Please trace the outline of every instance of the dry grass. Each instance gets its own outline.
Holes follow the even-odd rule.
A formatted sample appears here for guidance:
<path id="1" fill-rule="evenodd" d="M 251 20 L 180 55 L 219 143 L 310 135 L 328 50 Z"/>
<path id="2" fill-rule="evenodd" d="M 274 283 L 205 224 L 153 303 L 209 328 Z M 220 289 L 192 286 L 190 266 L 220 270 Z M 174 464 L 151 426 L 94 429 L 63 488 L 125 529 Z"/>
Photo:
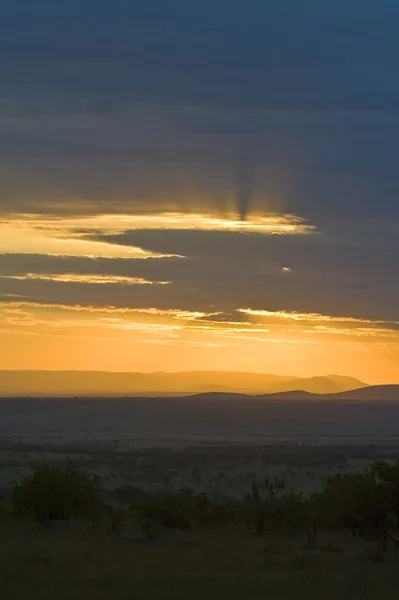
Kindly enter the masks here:
<path id="1" fill-rule="evenodd" d="M 399 564 L 391 559 L 380 565 L 365 560 L 365 547 L 346 542 L 342 552 L 329 552 L 325 550 L 305 551 L 301 546 L 301 540 L 282 540 L 272 543 L 235 531 L 208 531 L 169 535 L 154 543 L 143 542 L 135 534 L 106 537 L 85 527 L 65 527 L 45 528 L 23 523 L 2 524 L 0 531 L 0 596 L 2 600 L 127 600 L 248 600 L 254 599 L 358 600 L 397 600 L 399 584 Z"/>

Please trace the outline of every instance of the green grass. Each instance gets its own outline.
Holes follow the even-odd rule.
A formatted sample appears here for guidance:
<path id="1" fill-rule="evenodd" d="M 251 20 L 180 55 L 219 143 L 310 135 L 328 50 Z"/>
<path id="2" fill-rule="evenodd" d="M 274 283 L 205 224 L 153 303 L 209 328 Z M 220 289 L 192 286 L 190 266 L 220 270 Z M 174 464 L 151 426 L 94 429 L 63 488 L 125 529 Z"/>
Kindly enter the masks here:
<path id="1" fill-rule="evenodd" d="M 333 540 L 334 546 L 342 546 L 342 552 L 328 552 L 324 550 L 303 550 L 302 539 L 281 539 L 276 541 L 251 537 L 248 533 L 233 531 L 209 531 L 167 534 L 154 543 L 144 542 L 135 531 L 115 536 L 106 536 L 93 530 L 88 526 L 56 526 L 48 528 L 26 523 L 3 523 L 0 528 L 0 596 L 2 600 L 141 600 L 252 600 L 283 600 L 287 599 L 326 600 L 396 600 L 399 580 L 398 563 L 389 558 L 382 564 L 374 564 L 369 557 L 373 545 L 349 543 L 344 537 Z"/>

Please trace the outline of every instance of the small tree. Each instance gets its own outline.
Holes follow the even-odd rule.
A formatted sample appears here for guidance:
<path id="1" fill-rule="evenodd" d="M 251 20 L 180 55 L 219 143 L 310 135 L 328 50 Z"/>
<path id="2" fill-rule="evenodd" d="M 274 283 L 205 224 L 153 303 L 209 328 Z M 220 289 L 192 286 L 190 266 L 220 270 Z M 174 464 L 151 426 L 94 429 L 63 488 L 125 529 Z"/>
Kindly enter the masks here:
<path id="1" fill-rule="evenodd" d="M 32 475 L 28 477 L 15 487 L 12 494 L 11 503 L 14 515 L 18 517 L 32 516 L 38 521 L 68 521 L 72 518 L 84 518 L 89 516 L 98 509 L 98 502 L 96 495 L 99 485 L 98 479 L 75 469 L 71 464 L 64 468 L 56 468 L 45 466 L 37 468 Z"/>
<path id="2" fill-rule="evenodd" d="M 327 478 L 325 487 L 321 495 L 324 506 L 328 509 L 330 526 L 343 527 L 351 531 L 354 537 L 358 536 L 364 539 L 375 540 L 377 544 L 374 558 L 378 561 L 383 559 L 390 537 L 389 528 L 390 506 L 390 497 L 388 487 L 382 482 L 377 480 L 373 472 L 370 470 L 363 473 L 356 473 L 340 474 L 333 477 Z"/>
<path id="3" fill-rule="evenodd" d="M 158 532 L 160 528 L 185 530 L 210 526 L 219 526 L 228 522 L 235 523 L 235 514 L 232 508 L 226 505 L 215 503 L 204 493 L 195 494 L 190 488 L 184 488 L 176 493 L 161 493 L 132 503 L 131 510 L 136 521 L 148 537 L 152 537 L 154 530 Z"/>
<path id="4" fill-rule="evenodd" d="M 152 537 L 154 530 L 158 531 L 159 528 L 172 529 L 179 529 L 186 530 L 190 528 L 190 523 L 183 504 L 181 500 L 171 493 L 167 493 L 148 498 L 144 500 L 135 502 L 131 505 L 131 511 L 137 522 L 148 537 Z"/>
<path id="5" fill-rule="evenodd" d="M 254 523 L 257 534 L 261 534 L 267 531 L 276 531 L 284 529 L 295 529 L 303 519 L 302 510 L 302 500 L 301 496 L 288 491 L 284 479 L 276 477 L 274 479 L 267 477 L 260 483 L 253 483 L 251 487 L 251 491 L 245 495 L 245 500 L 248 509 L 247 512 L 249 522 Z"/>
<path id="6" fill-rule="evenodd" d="M 129 506 L 136 502 L 145 500 L 148 495 L 145 491 L 129 484 L 126 484 L 119 487 L 114 490 L 114 497 L 116 501 L 128 506 Z"/>
<path id="7" fill-rule="evenodd" d="M 399 531 L 399 461 L 395 461 L 394 463 L 390 463 L 381 460 L 376 462 L 370 467 L 369 472 L 375 476 L 378 481 L 382 482 L 387 489 L 392 512 L 395 517 L 396 523 L 396 527 Z"/>

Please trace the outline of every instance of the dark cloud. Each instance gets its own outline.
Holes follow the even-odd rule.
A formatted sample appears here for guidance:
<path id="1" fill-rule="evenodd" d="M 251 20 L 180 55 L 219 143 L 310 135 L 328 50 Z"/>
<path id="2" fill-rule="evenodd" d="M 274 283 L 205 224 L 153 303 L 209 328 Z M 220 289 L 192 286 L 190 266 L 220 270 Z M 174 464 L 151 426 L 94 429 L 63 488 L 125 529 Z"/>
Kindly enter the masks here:
<path id="1" fill-rule="evenodd" d="M 322 109 L 397 109 L 399 92 L 396 74 L 398 65 L 397 34 L 399 12 L 392 2 L 367 3 L 362 0 L 341 1 L 330 4 L 307 0 L 299 3 L 294 0 L 263 3 L 259 0 L 244 3 L 221 0 L 187 4 L 181 0 L 163 1 L 76 2 L 58 3 L 17 0 L 13 2 L 2 2 L 0 23 L 1 76 L 4 97 L 20 102 L 19 111 L 50 109 L 51 104 L 55 110 L 84 110 L 88 113 L 105 114 L 118 110 L 131 103 L 189 104 L 240 107 Z"/>
<path id="2" fill-rule="evenodd" d="M 57 204 L 56 210 L 67 210 L 70 203 L 74 212 L 130 212 L 135 210 L 136 201 L 145 201 L 148 210 L 153 206 L 188 206 L 192 197 L 196 206 L 205 205 L 222 210 L 230 206 L 234 197 L 241 213 L 253 209 L 293 212 L 318 223 L 333 218 L 395 218 L 399 217 L 397 162 L 399 158 L 399 118 L 385 113 L 349 112 L 304 113 L 299 111 L 225 111 L 191 107 L 179 108 L 144 107 L 131 109 L 126 113 L 105 118 L 67 117 L 49 117 L 39 120 L 18 121 L 7 119 L 0 120 L 0 164 L 2 183 L 0 190 L 0 208 L 11 211 L 48 212 Z M 213 125 L 218 122 L 231 135 L 212 133 Z M 258 130 L 250 134 L 240 132 L 240 126 Z"/>

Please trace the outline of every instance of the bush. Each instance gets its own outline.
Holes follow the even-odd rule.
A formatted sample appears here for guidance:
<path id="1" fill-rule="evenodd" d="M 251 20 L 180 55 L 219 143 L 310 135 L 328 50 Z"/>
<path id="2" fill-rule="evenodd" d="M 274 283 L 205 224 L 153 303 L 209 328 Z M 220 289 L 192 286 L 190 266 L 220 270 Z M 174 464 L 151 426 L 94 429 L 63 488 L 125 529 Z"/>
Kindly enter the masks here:
<path id="1" fill-rule="evenodd" d="M 98 479 L 77 470 L 69 464 L 66 468 L 54 468 L 47 466 L 37 468 L 32 475 L 28 477 L 14 488 L 11 500 L 13 514 L 17 517 L 33 516 L 38 522 L 53 521 L 68 521 L 72 518 L 84 518 L 90 516 L 98 508 L 98 501 L 96 495 L 99 485 Z"/>
<path id="2" fill-rule="evenodd" d="M 217 526 L 229 523 L 235 523 L 235 512 L 229 505 L 215 503 L 204 493 L 195 494 L 190 488 L 184 488 L 176 493 L 164 493 L 133 502 L 131 506 L 131 510 L 137 522 L 147 535 L 152 535 L 153 531 L 160 528 L 185 530 L 210 526 Z"/>
<path id="3" fill-rule="evenodd" d="M 332 526 L 348 528 L 354 535 L 371 539 L 385 534 L 389 525 L 390 503 L 389 491 L 386 485 L 376 480 L 372 471 L 361 473 L 350 473 L 327 478 L 325 487 L 322 493 L 325 504 L 328 509 Z"/>
<path id="4" fill-rule="evenodd" d="M 131 510 L 138 523 L 146 534 L 156 528 L 160 527 L 170 529 L 179 529 L 186 530 L 190 528 L 190 524 L 183 504 L 179 498 L 172 494 L 162 494 L 162 495 L 133 503 Z"/>
<path id="5" fill-rule="evenodd" d="M 287 490 L 286 485 L 283 479 L 266 477 L 262 482 L 252 484 L 251 491 L 245 495 L 245 501 L 247 509 L 247 524 L 255 528 L 257 534 L 261 534 L 267 531 L 272 532 L 285 530 L 292 531 L 299 527 L 302 523 L 304 518 L 304 510 L 302 497 Z"/>
<path id="6" fill-rule="evenodd" d="M 377 481 L 381 482 L 388 490 L 391 509 L 396 521 L 396 529 L 399 530 L 399 461 L 395 461 L 394 463 L 388 463 L 384 461 L 377 461 L 370 467 L 369 472 L 376 477 Z"/>
<path id="7" fill-rule="evenodd" d="M 136 502 L 145 500 L 148 495 L 141 489 L 136 487 L 129 484 L 126 484 L 119 487 L 114 490 L 114 497 L 116 501 L 125 505 L 130 506 Z"/>
<path id="8" fill-rule="evenodd" d="M 11 515 L 10 504 L 6 502 L 2 501 L 4 502 L 0 502 L 0 520 L 4 520 L 9 518 Z"/>

